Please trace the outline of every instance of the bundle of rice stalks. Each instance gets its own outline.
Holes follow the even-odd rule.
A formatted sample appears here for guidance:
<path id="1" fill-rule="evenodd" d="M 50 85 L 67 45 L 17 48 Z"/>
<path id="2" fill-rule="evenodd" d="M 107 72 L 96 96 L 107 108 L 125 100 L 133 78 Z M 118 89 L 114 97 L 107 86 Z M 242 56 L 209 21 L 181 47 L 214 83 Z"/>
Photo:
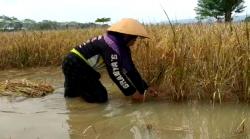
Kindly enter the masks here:
<path id="1" fill-rule="evenodd" d="M 34 97 L 41 97 L 51 93 L 55 90 L 54 89 L 51 85 L 39 82 L 34 82 L 24 79 L 20 80 L 8 80 L 0 82 L 0 96 L 17 96 Z"/>

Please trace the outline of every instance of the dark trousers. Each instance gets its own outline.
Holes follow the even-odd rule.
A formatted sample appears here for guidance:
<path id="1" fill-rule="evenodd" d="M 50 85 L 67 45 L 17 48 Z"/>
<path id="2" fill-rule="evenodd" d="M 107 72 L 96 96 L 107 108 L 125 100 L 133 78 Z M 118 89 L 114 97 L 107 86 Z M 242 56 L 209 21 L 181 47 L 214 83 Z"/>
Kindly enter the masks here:
<path id="1" fill-rule="evenodd" d="M 81 97 L 86 101 L 90 103 L 102 103 L 107 101 L 108 99 L 107 92 L 105 88 L 101 83 L 99 80 L 100 76 L 101 75 L 97 72 L 85 62 L 80 58 L 76 55 L 72 53 L 71 53 L 66 56 L 66 57 L 63 62 L 62 66 L 63 74 L 64 72 L 65 81 L 64 85 L 65 89 L 64 96 L 67 97 Z"/>

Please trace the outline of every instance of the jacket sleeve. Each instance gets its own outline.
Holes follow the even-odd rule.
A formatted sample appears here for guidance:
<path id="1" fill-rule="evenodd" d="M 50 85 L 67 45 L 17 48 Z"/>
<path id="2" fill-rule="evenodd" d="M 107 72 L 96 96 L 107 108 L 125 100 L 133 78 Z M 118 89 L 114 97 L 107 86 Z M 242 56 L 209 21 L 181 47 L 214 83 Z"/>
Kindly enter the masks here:
<path id="1" fill-rule="evenodd" d="M 110 52 L 112 53 L 108 53 L 105 57 L 106 57 L 105 59 L 108 72 L 111 78 L 116 84 L 123 93 L 125 96 L 129 96 L 135 93 L 136 89 L 123 72 L 121 64 L 121 61 L 119 55 L 114 52 Z"/>
<path id="2" fill-rule="evenodd" d="M 126 74 L 129 78 L 133 84 L 140 93 L 140 94 L 144 94 L 144 92 L 148 87 L 147 83 L 144 81 L 136 68 L 132 60 L 131 55 L 129 55 L 129 57 L 128 61 L 130 65 L 130 68 L 128 69 L 126 69 Z"/>
<path id="3" fill-rule="evenodd" d="M 131 81 L 139 92 L 140 94 L 144 94 L 144 92 L 148 87 L 147 83 L 142 79 L 138 71 L 135 69 L 135 70 L 127 72 L 127 76 L 129 77 Z"/>

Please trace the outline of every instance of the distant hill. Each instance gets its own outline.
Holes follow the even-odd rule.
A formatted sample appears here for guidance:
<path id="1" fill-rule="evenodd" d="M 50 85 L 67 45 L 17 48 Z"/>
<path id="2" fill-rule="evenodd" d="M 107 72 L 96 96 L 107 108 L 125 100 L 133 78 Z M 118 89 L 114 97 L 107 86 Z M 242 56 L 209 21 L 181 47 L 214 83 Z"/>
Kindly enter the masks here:
<path id="1" fill-rule="evenodd" d="M 235 19 L 232 21 L 239 22 L 244 21 L 246 18 L 247 17 L 250 15 L 245 16 L 247 15 L 244 16 L 236 16 L 232 17 Z"/>

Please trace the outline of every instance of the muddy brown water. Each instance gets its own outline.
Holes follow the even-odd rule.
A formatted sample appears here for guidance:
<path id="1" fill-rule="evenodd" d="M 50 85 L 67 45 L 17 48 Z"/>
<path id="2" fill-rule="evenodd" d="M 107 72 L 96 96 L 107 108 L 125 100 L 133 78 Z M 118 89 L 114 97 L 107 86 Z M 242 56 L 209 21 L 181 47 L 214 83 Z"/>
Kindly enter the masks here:
<path id="1" fill-rule="evenodd" d="M 124 97 L 106 75 L 102 79 L 109 92 L 109 102 L 105 104 L 88 104 L 79 98 L 71 99 L 65 99 L 63 96 L 63 77 L 60 68 L 41 68 L 37 69 L 15 70 L 0 71 L 0 81 L 10 79 L 19 79 L 42 80 L 51 83 L 56 89 L 53 94 L 40 98 L 24 98 L 0 97 L 0 139 L 91 139 L 226 139 L 246 139 L 250 138 L 250 107 L 246 104 L 225 103 L 223 104 L 204 104 L 192 102 L 182 103 L 176 103 L 165 101 L 155 101 L 151 100 L 145 103 L 139 104 L 132 103 L 128 98 Z"/>

